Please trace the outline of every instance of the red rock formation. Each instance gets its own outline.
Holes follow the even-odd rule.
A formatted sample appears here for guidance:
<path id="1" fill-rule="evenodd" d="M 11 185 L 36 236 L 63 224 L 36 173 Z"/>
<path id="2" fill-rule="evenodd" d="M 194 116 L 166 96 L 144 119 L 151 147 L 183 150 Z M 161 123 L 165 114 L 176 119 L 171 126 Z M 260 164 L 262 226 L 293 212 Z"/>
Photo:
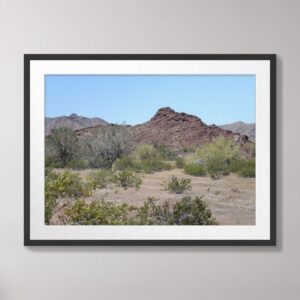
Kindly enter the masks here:
<path id="1" fill-rule="evenodd" d="M 228 130 L 224 130 L 214 125 L 208 126 L 198 117 L 184 113 L 178 113 L 169 107 L 165 107 L 158 110 L 154 117 L 147 122 L 133 127 L 135 139 L 137 143 L 148 143 L 156 145 L 160 145 L 163 144 L 173 148 L 193 147 L 200 146 L 218 136 L 230 137 L 234 138 L 237 142 L 242 144 L 247 142 L 247 136 L 241 136 Z"/>

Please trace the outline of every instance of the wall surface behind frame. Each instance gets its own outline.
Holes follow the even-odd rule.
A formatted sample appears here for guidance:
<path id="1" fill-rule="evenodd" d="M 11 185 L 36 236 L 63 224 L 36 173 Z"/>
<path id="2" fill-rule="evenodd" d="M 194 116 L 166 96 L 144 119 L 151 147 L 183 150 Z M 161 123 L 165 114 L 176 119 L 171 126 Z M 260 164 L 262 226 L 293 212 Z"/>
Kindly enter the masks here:
<path id="1" fill-rule="evenodd" d="M 299 81 L 300 59 L 299 22 L 300 1 L 284 0 L 223 1 L 211 0 L 196 1 L 191 0 L 113 1 L 46 0 L 42 1 L 20 0 L 0 0 L 0 91 L 1 111 L 0 124 L 1 132 L 0 167 L 0 300 L 105 299 L 226 299 L 299 299 L 299 251 L 300 247 L 299 232 L 300 224 L 299 172 L 300 160 L 299 156 L 300 142 L 298 138 L 299 122 Z M 277 154 L 278 176 L 277 188 L 278 198 L 278 246 L 274 248 L 260 247 L 141 247 L 93 247 L 45 247 L 23 248 L 23 53 L 278 53 L 278 115 Z"/>

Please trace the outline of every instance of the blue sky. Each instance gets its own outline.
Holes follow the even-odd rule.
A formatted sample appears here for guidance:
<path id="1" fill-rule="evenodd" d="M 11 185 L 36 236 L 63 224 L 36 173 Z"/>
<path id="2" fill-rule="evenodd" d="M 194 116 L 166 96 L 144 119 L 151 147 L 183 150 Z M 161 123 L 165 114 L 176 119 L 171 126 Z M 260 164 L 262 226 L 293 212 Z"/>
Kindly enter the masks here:
<path id="1" fill-rule="evenodd" d="M 149 120 L 159 108 L 168 106 L 179 112 L 184 112 L 198 116 L 207 124 L 225 124 L 240 121 L 255 123 L 255 75 L 125 75 L 45 75 L 45 115 L 49 117 L 76 114 L 88 117 L 99 117 L 111 123 L 120 123 L 125 122 L 132 125 L 142 123 Z"/>

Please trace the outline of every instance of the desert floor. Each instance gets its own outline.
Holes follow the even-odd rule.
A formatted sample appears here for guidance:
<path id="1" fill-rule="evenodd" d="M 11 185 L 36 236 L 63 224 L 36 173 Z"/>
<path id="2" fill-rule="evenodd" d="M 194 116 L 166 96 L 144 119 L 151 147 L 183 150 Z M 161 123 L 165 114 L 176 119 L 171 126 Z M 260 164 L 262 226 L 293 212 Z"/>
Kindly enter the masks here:
<path id="1" fill-rule="evenodd" d="M 203 199 L 211 210 L 219 225 L 255 225 L 255 178 L 243 178 L 235 175 L 225 176 L 215 181 L 209 177 L 196 177 L 187 175 L 180 169 L 171 169 L 173 170 L 159 172 L 151 174 L 142 174 L 143 180 L 139 190 L 132 188 L 125 189 L 112 185 L 100 190 L 96 190 L 93 195 L 84 200 L 88 202 L 98 199 L 104 198 L 117 204 L 125 203 L 137 205 L 143 205 L 144 201 L 149 197 L 153 197 L 157 199 L 161 202 L 167 200 L 171 202 L 176 201 L 186 195 L 191 196 L 204 196 Z M 182 194 L 174 194 L 163 190 L 162 181 L 167 181 L 173 175 L 182 178 L 191 178 L 192 182 L 192 189 Z M 50 224 L 59 224 L 58 215 L 64 212 L 64 202 L 63 198 L 57 206 L 56 212 L 51 219 Z M 90 171 L 86 170 L 84 171 L 79 171 L 83 179 Z"/>

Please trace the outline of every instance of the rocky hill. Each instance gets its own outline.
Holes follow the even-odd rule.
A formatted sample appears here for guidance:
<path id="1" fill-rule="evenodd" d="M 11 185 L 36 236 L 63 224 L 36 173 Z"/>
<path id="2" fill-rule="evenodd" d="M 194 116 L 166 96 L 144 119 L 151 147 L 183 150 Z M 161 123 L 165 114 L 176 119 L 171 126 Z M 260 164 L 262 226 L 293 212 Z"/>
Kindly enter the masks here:
<path id="1" fill-rule="evenodd" d="M 229 130 L 225 130 L 215 125 L 207 126 L 201 119 L 196 116 L 183 113 L 176 112 L 169 107 L 165 107 L 158 110 L 156 114 L 147 122 L 133 127 L 134 136 L 137 143 L 150 143 L 155 145 L 159 145 L 163 144 L 173 148 L 180 148 L 200 146 L 218 136 L 231 137 L 235 139 L 238 143 L 243 144 L 247 142 L 248 138 L 246 135 L 242 135 L 238 133 L 234 133 Z"/>
<path id="2" fill-rule="evenodd" d="M 253 123 L 248 124 L 240 121 L 238 122 L 233 123 L 229 124 L 223 125 L 218 126 L 223 129 L 232 131 L 233 132 L 243 134 L 248 136 L 250 141 L 255 141 L 256 131 L 256 125 L 257 124 Z"/>
<path id="3" fill-rule="evenodd" d="M 164 145 L 174 149 L 178 149 L 198 147 L 218 136 L 231 137 L 242 146 L 248 142 L 248 136 L 237 132 L 233 132 L 229 130 L 223 129 L 218 126 L 205 124 L 199 117 L 185 113 L 178 113 L 169 107 L 165 107 L 158 110 L 154 116 L 148 121 L 142 124 L 133 126 L 125 125 L 132 131 L 134 142 L 134 144 L 143 144 Z M 104 125 L 113 126 L 113 124 L 104 123 L 104 124 L 101 123 L 94 126 L 84 126 L 74 131 L 80 136 L 87 134 L 92 134 L 100 127 Z"/>
<path id="4" fill-rule="evenodd" d="M 71 114 L 70 116 L 64 116 L 49 118 L 45 117 L 45 134 L 48 135 L 51 131 L 52 129 L 62 127 L 67 127 L 76 130 L 91 127 L 102 125 L 107 125 L 108 123 L 102 119 L 100 118 L 89 118 L 81 116 L 79 116 L 75 114 Z"/>

